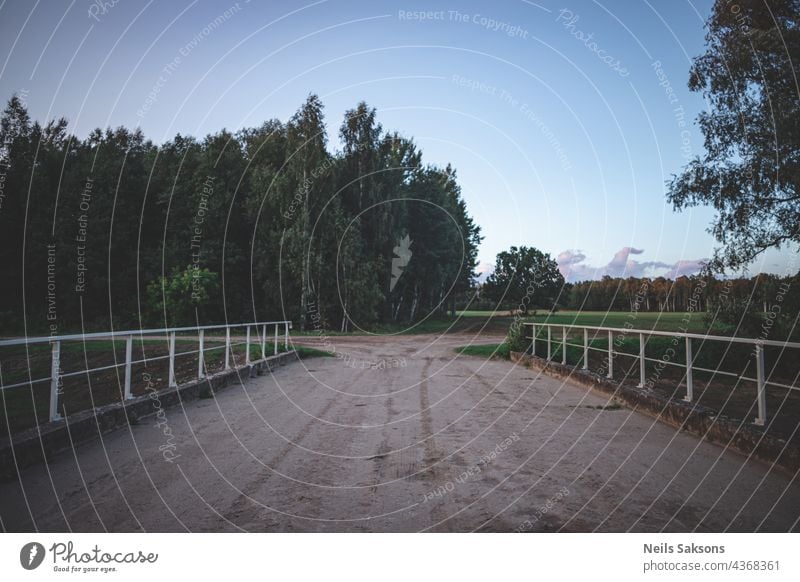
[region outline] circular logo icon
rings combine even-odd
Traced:
[[[20,562],[23,568],[27,570],[32,570],[41,565],[45,557],[45,549],[43,545],[37,542],[30,542],[23,546],[20,552]]]

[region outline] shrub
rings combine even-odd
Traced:
[[[504,343],[507,344],[510,351],[520,352],[524,352],[528,350],[530,346],[530,339],[524,337],[531,332],[529,328],[523,325],[524,320],[520,319],[516,320],[511,324]]]
[[[711,328],[715,324],[722,324],[737,336],[744,337],[758,337],[762,330],[764,321],[762,315],[758,312],[754,302],[738,300],[722,295],[710,299],[709,308],[705,315],[706,324]]]
[[[147,289],[149,304],[155,318],[166,320],[169,326],[192,325],[196,323],[195,313],[197,309],[210,303],[211,298],[215,296],[219,286],[217,274],[207,269],[189,266],[182,271],[175,269],[169,278],[160,277],[149,284]]]

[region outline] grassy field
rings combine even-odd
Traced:
[[[429,318],[429,319],[413,324],[404,323],[400,324],[384,324],[369,326],[368,328],[360,329],[356,328],[346,332],[326,329],[315,330],[309,329],[302,332],[296,329],[291,331],[289,335],[301,337],[326,336],[332,337],[370,334],[381,335],[388,335],[392,334],[403,335],[410,334],[443,333],[454,323],[455,319],[443,318]]]
[[[704,312],[642,312],[618,311],[584,311],[562,310],[552,314],[545,311],[523,318],[523,322],[543,323],[571,326],[588,326],[667,331],[687,331],[692,333],[728,336],[734,333],[734,327],[716,323],[709,329]],[[378,335],[433,334],[467,332],[474,333],[481,331],[487,334],[505,333],[516,317],[513,313],[507,310],[489,311],[466,310],[457,312],[457,318],[440,316],[430,318],[413,326],[406,324],[385,324],[370,328],[368,332]],[[323,330],[309,330],[304,332],[292,331],[293,336],[314,336],[361,335],[364,331],[356,330],[345,333]],[[772,330],[771,339],[782,339],[776,330]]]
[[[371,334],[384,336],[389,335],[430,334],[455,333],[480,329],[485,323],[487,331],[505,333],[514,319],[506,315],[497,314],[493,318],[491,312],[482,312],[474,317],[447,317],[443,316],[431,317],[415,324],[400,323],[374,325],[364,331],[357,329],[347,332],[341,332],[325,329],[315,330],[311,329],[301,332],[295,329],[290,332],[291,336],[304,337],[330,337]]]
[[[627,324],[636,329],[671,331],[686,331],[698,333],[705,333],[709,331],[702,312],[641,312],[635,313],[626,311],[622,312],[616,311],[573,311],[563,310],[553,314],[546,312],[540,312],[536,316],[523,318],[525,322],[546,323],[564,325],[595,326],[602,327],[622,327]],[[464,317],[486,318],[491,316],[493,312],[489,311],[463,311],[458,314]],[[730,330],[723,326],[714,326],[713,333],[728,335]],[[496,316],[509,317],[509,311],[497,311]]]
[[[510,350],[508,344],[504,343],[492,343],[490,344],[476,344],[458,347],[454,349],[458,354],[487,358],[491,358],[510,359]]]

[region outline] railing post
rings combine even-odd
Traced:
[[[531,342],[531,355],[535,357],[536,351],[535,353],[536,332],[537,334],[536,326],[535,324],[531,324],[532,335]]]
[[[133,335],[126,336],[125,364],[124,395],[124,400],[130,400],[132,397],[131,391],[132,371],[132,353]],[[113,338],[112,343],[113,345]]]
[[[261,358],[262,360],[266,359],[266,352],[265,354],[266,346],[266,338],[267,328],[266,324],[264,324],[262,329],[261,346]]]
[[[274,355],[278,355],[278,330],[279,324],[277,323],[275,324],[274,337],[274,352],[273,350]]]
[[[231,349],[230,332],[230,326],[226,326],[225,354],[225,368],[226,370],[230,369],[230,353]]]
[[[551,361],[551,327],[549,324],[547,327],[547,361]]]
[[[198,336],[198,379],[202,380],[205,376],[204,367],[204,329],[200,329]]]
[[[588,371],[588,358],[589,354],[588,345],[588,329],[584,327],[583,332],[583,353],[584,351],[583,360],[583,369]]]
[[[608,365],[607,378],[613,379],[613,332],[609,329],[607,333],[608,337]]]
[[[248,365],[250,364],[250,338],[251,328],[248,324],[246,327],[246,347],[245,364]]]
[[[639,348],[640,370],[640,381],[638,387],[642,388],[645,384],[646,369],[645,352],[645,345],[644,334],[640,332],[639,337]]]
[[[566,351],[567,347],[567,336],[566,327],[562,325],[562,365],[565,365],[567,362],[567,355]]]
[[[284,351],[288,351],[289,326],[289,322],[287,320],[284,325],[285,325],[284,342]]]
[[[49,410],[50,421],[60,420],[61,416],[58,409],[59,397],[61,390],[60,385],[60,350],[61,344],[60,340],[55,340],[52,344],[51,371],[50,405]]]
[[[758,416],[753,423],[759,426],[763,426],[766,421],[766,399],[765,388],[764,365],[764,349],[762,345],[758,343],[756,345],[756,358],[757,380],[757,394]]]
[[[177,385],[175,374],[175,354],[176,332],[172,331],[169,336],[169,387],[173,387]]]
[[[690,337],[686,337],[686,345],[685,349],[686,353],[686,382],[687,392],[684,400],[691,403],[693,399],[693,372],[692,368],[693,360],[692,339]]]

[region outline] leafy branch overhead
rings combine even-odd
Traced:
[[[723,0],[716,0],[708,25],[706,53],[694,59],[690,74],[689,87],[706,98],[709,108],[699,116],[697,121],[704,136],[705,154],[693,160],[668,185],[668,200],[679,210],[701,205],[711,205],[718,213],[710,229],[720,245],[709,267],[717,271],[742,268],[768,248],[800,244],[800,77],[800,2],[796,0],[741,0],[734,4]]]

